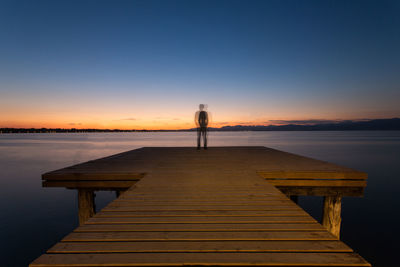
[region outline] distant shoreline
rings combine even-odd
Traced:
[[[231,132],[236,131],[377,131],[388,130],[386,131],[400,130],[400,118],[393,118],[391,119],[382,119],[359,121],[344,121],[336,123],[330,123],[306,125],[295,124],[279,125],[270,125],[266,126],[262,125],[245,126],[241,125],[229,126],[225,126],[218,128],[209,127],[209,131]],[[111,132],[191,132],[196,131],[196,128],[187,129],[167,130],[161,129],[157,130],[137,129],[126,130],[116,129],[80,129],[72,128],[68,129],[62,128],[9,128],[5,127],[0,129],[0,134],[4,133],[95,133],[100,132],[104,133]]]

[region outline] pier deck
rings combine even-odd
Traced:
[[[212,147],[205,151],[198,151],[192,148],[144,148],[81,164],[43,175],[44,186],[63,186],[83,190],[90,188],[104,188],[109,181],[114,187],[116,182],[132,183],[125,192],[98,213],[91,216],[75,230],[33,262],[30,266],[161,266],[172,265],[271,266],[371,266],[367,262],[315,220],[267,180],[264,176],[275,177],[270,173],[276,173],[278,179],[298,180],[307,178],[307,172],[314,175],[309,178],[318,180],[365,181],[366,177],[364,173],[332,164],[262,147]],[[344,181],[337,187],[345,187]],[[86,183],[82,188],[79,183]]]

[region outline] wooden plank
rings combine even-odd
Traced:
[[[235,188],[228,189],[224,187],[216,188],[211,189],[207,187],[189,188],[191,187],[183,188],[179,188],[173,189],[166,191],[162,188],[151,188],[146,187],[144,192],[143,188],[137,187],[133,189],[128,191],[128,196],[133,196],[138,197],[142,196],[146,197],[153,197],[159,194],[166,196],[171,197],[179,195],[185,195],[193,197],[200,196],[202,197],[207,196],[211,197],[220,196],[236,197],[237,196],[262,197],[281,197],[281,195],[275,192],[270,191],[271,186],[270,185],[267,187],[261,187],[263,188],[255,187],[245,188],[242,186]]]
[[[42,184],[43,187],[63,187],[76,189],[83,188],[96,188],[105,190],[118,189],[126,189],[130,187],[136,183],[136,181],[43,181]]]
[[[215,197],[209,196],[208,198],[206,195],[201,197],[187,196],[174,197],[166,196],[155,195],[152,197],[122,197],[115,201],[118,202],[141,202],[164,201],[173,202],[182,201],[193,201],[202,203],[203,202],[216,202],[220,201],[231,202],[235,202],[246,201],[257,202],[280,201],[284,201],[288,199],[284,196],[276,197],[246,197],[242,196],[228,197],[221,196]]]
[[[207,199],[206,197],[202,198],[192,198],[188,197],[176,198],[171,198],[156,196],[158,197],[144,199],[142,198],[135,198],[127,199],[128,198],[121,199],[117,199],[114,203],[120,203],[124,202],[133,203],[156,203],[160,202],[177,203],[205,203],[203,204],[212,203],[217,203],[222,202],[227,203],[227,202],[235,204],[236,203],[252,203],[263,204],[271,202],[276,203],[286,202],[290,200],[285,197],[270,199],[265,199],[243,198],[245,197],[239,198],[240,197],[234,198],[213,198]]]
[[[193,231],[201,231],[199,232],[208,231],[233,232],[239,231],[253,231],[257,232],[268,231],[277,232],[284,231],[288,232],[289,231],[320,231],[324,232],[327,230],[318,223],[296,223],[276,224],[272,223],[264,224],[257,223],[251,224],[232,223],[228,224],[214,224],[210,223],[206,224],[175,224],[172,223],[168,224],[89,224],[83,225],[75,229],[74,232],[150,232],[159,232],[163,231],[167,232],[174,231],[188,232]]]
[[[212,200],[206,200],[177,199],[169,200],[171,199],[162,199],[155,198],[155,199],[146,201],[140,200],[125,200],[123,201],[117,200],[113,203],[118,204],[129,204],[127,205],[136,204],[140,205],[143,204],[152,205],[152,204],[156,205],[163,204],[177,204],[198,205],[198,204],[205,205],[214,205],[231,203],[232,205],[241,204],[258,204],[256,205],[284,204],[290,203],[292,201],[287,198],[276,200],[250,200],[244,199],[226,200],[222,199]]]
[[[124,180],[128,181],[130,180],[137,181],[144,177],[146,173],[140,173],[118,172],[118,170],[110,172],[92,172],[88,171],[82,172],[71,172],[63,171],[65,172],[58,171],[46,173],[42,175],[42,180],[53,181],[67,181],[71,180],[76,181],[82,181],[95,180],[97,181],[102,180],[111,181],[115,180],[124,181]]]
[[[129,206],[134,205],[145,205],[150,206],[165,205],[169,205],[173,204],[178,205],[204,206],[217,205],[224,206],[245,206],[256,205],[254,206],[261,205],[265,206],[280,205],[291,205],[292,201],[287,198],[282,200],[260,201],[252,201],[246,200],[242,201],[238,200],[234,201],[222,201],[224,200],[216,201],[191,201],[187,200],[177,201],[160,200],[150,201],[118,201],[112,202],[114,206],[127,205]]]
[[[141,190],[144,188],[136,187],[129,191],[128,196],[146,196],[151,197],[155,195],[161,194],[169,197],[174,196],[178,194],[193,196],[208,196],[212,197],[216,194],[223,196],[241,196],[264,197],[281,197],[281,195],[275,192],[271,192],[268,190],[272,187],[269,185],[266,187],[245,187],[243,186],[231,188],[229,189],[225,187],[216,188],[200,187],[192,187],[194,188],[187,187],[172,188],[168,191],[166,191],[162,188],[158,187],[155,188],[151,187],[146,187],[145,190]]]
[[[181,192],[178,191],[173,193],[169,192],[170,193],[155,192],[152,194],[149,193],[145,194],[130,194],[130,192],[120,199],[151,199],[155,197],[161,198],[176,199],[184,198],[203,199],[208,197],[212,199],[214,198],[221,199],[219,198],[230,199],[243,198],[258,199],[265,200],[282,199],[282,195],[277,195],[265,194],[267,195],[255,194],[243,193],[241,194],[233,192],[228,193],[222,192],[219,193],[215,192],[201,193],[203,194],[197,193],[192,193],[183,191]]]
[[[364,180],[360,181],[350,180],[268,180],[272,185],[277,186],[300,186],[325,187],[347,187],[345,186],[352,187],[365,187],[366,185],[366,181]]]
[[[310,196],[335,196],[339,194],[343,196],[363,197],[364,193],[364,187],[341,187],[337,186],[333,187],[322,187],[304,186],[302,185],[301,187],[279,186],[276,187],[286,195]]]
[[[276,192],[270,191],[271,186],[266,183],[250,185],[246,184],[234,185],[236,184],[222,186],[219,188],[205,186],[196,184],[192,185],[185,185],[179,182],[176,184],[172,184],[169,186],[170,190],[166,191],[163,190],[165,186],[163,185],[158,186],[154,185],[146,185],[146,187],[136,186],[129,191],[131,195],[151,195],[151,192],[161,193],[166,195],[168,194],[173,195],[177,193],[185,193],[195,195],[200,195],[214,193],[219,193],[227,195],[231,194],[235,194],[268,196],[280,196]],[[153,174],[148,174],[150,178]],[[256,175],[257,179],[260,178]],[[247,175],[243,175],[244,177]]]
[[[186,241],[200,241],[204,240],[215,241],[219,240],[220,241],[260,240],[293,240],[291,241],[300,240],[336,240],[338,239],[328,232],[306,232],[302,231],[296,232],[293,231],[289,232],[272,232],[258,231],[260,232],[253,231],[219,232],[204,231],[200,232],[196,231],[184,232],[178,231],[180,232],[101,232],[97,233],[89,232],[73,232],[66,236],[62,241],[77,242],[88,242],[101,241],[105,242],[118,241],[124,242],[127,241]]]
[[[244,217],[248,218],[263,217],[308,217],[307,213],[274,213],[266,214],[268,213],[258,214],[206,214],[208,215],[202,214],[136,214],[129,212],[105,212],[96,216],[96,218],[179,218],[177,219],[186,218],[190,218],[195,221],[198,218],[202,218],[206,217],[206,218],[211,220],[214,218],[218,218],[222,217],[226,218],[233,219]]]
[[[227,187],[229,186],[222,186],[217,188],[213,187],[201,186],[197,185],[189,186],[181,184],[171,184],[168,191],[165,191],[165,186],[146,186],[145,188],[136,186],[128,191],[127,190],[127,194],[133,196],[149,196],[159,194],[165,195],[188,194],[195,196],[198,195],[205,195],[212,196],[212,194],[231,195],[239,195],[270,196],[274,196],[278,197],[281,195],[275,191],[271,191],[271,185],[265,183],[264,185],[250,186],[245,185],[235,186]]]
[[[258,170],[257,173],[264,178],[269,179],[283,179],[281,178],[288,179],[348,179],[367,180],[367,174],[363,172],[355,171],[341,172],[343,171],[315,171],[311,170],[303,171],[296,171],[289,170],[283,171],[266,171]]]
[[[177,201],[173,202],[165,201],[149,202],[151,201],[145,202],[134,202],[136,201],[128,202],[124,202],[114,201],[107,206],[107,208],[122,207],[128,207],[135,208],[139,206],[144,207],[162,207],[167,206],[172,208],[175,207],[183,207],[195,209],[199,208],[204,210],[204,207],[215,207],[211,209],[223,208],[228,206],[233,207],[262,207],[266,208],[271,207],[289,207],[293,204],[292,200],[287,199],[283,202],[245,202],[247,201],[239,202],[241,201],[235,202],[226,202],[222,201],[214,202],[199,202]]]
[[[172,206],[168,205],[158,206],[150,206],[146,205],[136,206],[114,206],[110,204],[101,211],[108,212],[116,212],[120,211],[135,212],[143,211],[150,212],[179,211],[196,211],[200,212],[209,211],[287,211],[291,210],[298,211],[302,210],[300,207],[291,205],[279,206],[268,206],[264,205],[250,206],[244,206],[240,205],[232,206],[220,206],[212,206],[208,205],[204,206],[184,206],[176,205]]]
[[[102,210],[101,212],[97,213],[96,217],[120,217],[127,216],[125,217],[150,216],[154,217],[171,216],[190,216],[194,217],[203,216],[305,216],[309,215],[304,211],[300,210],[286,210],[264,211],[215,211],[202,210],[180,211],[130,211]]]
[[[310,216],[265,216],[255,217],[251,216],[235,217],[209,217],[205,216],[199,217],[180,217],[176,216],[170,217],[99,217],[95,216],[86,221],[87,224],[116,224],[137,223],[151,224],[178,223],[273,223],[300,222],[298,223],[317,222]]]
[[[201,207],[214,207],[214,209],[218,207],[254,207],[261,206],[265,207],[272,206],[290,206],[293,202],[289,200],[285,201],[267,202],[258,203],[250,202],[238,202],[234,203],[219,201],[221,202],[172,202],[170,203],[166,201],[165,202],[159,201],[161,202],[149,202],[141,203],[135,202],[131,203],[123,202],[114,202],[110,203],[107,207],[135,207],[139,206],[143,207],[147,206],[148,207],[160,207],[164,206],[173,207],[192,207],[196,208]]]
[[[132,194],[129,189],[125,195],[121,196],[121,200],[132,200],[139,199],[150,200],[154,198],[165,199],[188,199],[190,198],[196,200],[206,199],[209,198],[210,200],[219,199],[235,200],[236,199],[260,200],[279,200],[286,198],[280,194],[278,195],[256,195],[244,194],[226,193],[211,192],[207,194],[191,194],[187,192],[175,192],[172,194],[165,194],[154,192],[154,195],[148,194]]]
[[[61,242],[55,245],[46,252],[49,253],[129,253],[148,253],[171,252],[175,253],[194,252],[283,252],[352,252],[352,249],[340,241],[221,241],[204,241],[200,242],[186,241],[176,241],[154,242],[147,242]]]
[[[249,266],[347,266],[372,266],[355,253],[259,253],[120,253],[94,254],[47,254],[43,255],[30,264],[31,267],[55,266],[150,266],[173,266],[194,265]]]

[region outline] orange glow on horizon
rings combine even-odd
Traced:
[[[136,119],[122,119],[118,120],[102,119],[104,120],[87,118],[79,120],[73,119],[58,119],[54,118],[46,120],[37,120],[34,118],[29,118],[25,119],[17,118],[13,120],[8,119],[4,120],[0,117],[0,128],[56,128],[69,129],[73,128],[78,129],[109,129],[132,130],[178,130],[195,128],[196,126],[193,119],[185,118],[178,118],[170,119],[166,118]],[[334,119],[330,120],[318,119],[302,119],[298,118],[290,120],[286,118],[282,119],[268,118],[270,119],[242,120],[230,120],[224,119],[213,121],[209,124],[209,127],[220,128],[224,126],[233,126],[238,125],[247,126],[264,125],[262,126],[274,125],[297,124],[309,124],[318,123],[318,121],[338,122],[345,119]],[[386,118],[384,117],[373,117],[369,119]]]
[[[195,128],[194,115],[197,107],[193,103],[186,106],[174,106],[170,108],[156,105],[128,107],[120,107],[113,105],[108,107],[84,105],[80,106],[65,105],[58,107],[38,106],[29,108],[14,106],[2,107],[0,115],[0,128],[59,128],[68,129],[72,128],[81,129],[110,129],[133,130],[175,130]],[[211,120],[209,127],[219,128],[225,126],[241,125],[245,126],[260,125],[281,125],[288,124],[298,121],[294,124],[305,124],[315,121],[331,121],[389,118],[395,117],[393,111],[383,112],[378,115],[373,113],[350,113],[345,110],[337,111],[326,110],[315,115],[314,110],[299,111],[296,107],[274,108],[266,107],[269,109],[248,108],[239,110],[234,107],[214,104],[209,112]]]

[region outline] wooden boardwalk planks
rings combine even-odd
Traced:
[[[309,215],[268,182],[256,173],[257,162],[252,162],[250,153],[261,153],[259,148],[246,150],[241,153],[236,153],[239,148],[218,149],[213,153],[213,147],[206,151],[173,148],[169,149],[155,149],[154,162],[138,169],[138,173],[151,165],[143,178],[106,207],[68,235],[31,264],[32,267],[45,266],[172,266],[195,265],[244,266],[254,265],[261,266],[371,266],[367,262],[324,228]],[[123,167],[124,171],[133,171],[132,162],[139,161],[140,157],[127,153],[110,158],[117,163],[115,168]],[[111,164],[104,164],[98,169],[105,168],[109,174]],[[144,152],[144,157],[152,158],[151,149]],[[321,168],[329,169],[330,164],[320,163]],[[90,170],[95,169],[93,161],[90,165]],[[301,162],[300,167],[305,168],[305,163]],[[231,157],[232,153],[240,158]]]

